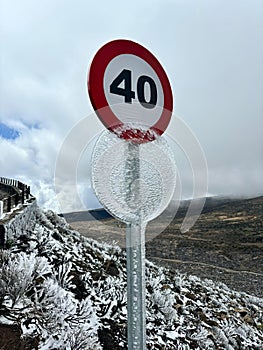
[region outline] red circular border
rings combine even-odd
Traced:
[[[111,41],[101,47],[94,57],[89,70],[88,79],[88,91],[92,105],[98,116],[104,125],[110,130],[114,132],[116,128],[122,126],[123,124],[112,111],[106,99],[103,82],[106,69],[111,60],[117,56],[124,54],[131,54],[139,57],[148,63],[156,73],[162,85],[164,97],[164,104],[162,113],[158,121],[149,129],[160,135],[163,133],[169,124],[171,118],[173,107],[173,100],[171,87],[167,75],[159,62],[153,54],[141,45],[132,41],[123,39],[119,39],[117,40]],[[131,129],[118,136],[127,139],[140,139],[140,142],[145,142],[153,140],[153,136],[150,136],[151,132],[143,136],[137,131],[133,133]]]

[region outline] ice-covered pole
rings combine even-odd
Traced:
[[[126,230],[126,243],[127,265],[127,301],[128,323],[128,350],[146,350],[146,330],[145,307],[145,225],[141,220],[139,200],[140,196],[140,167],[139,144],[134,144],[129,142],[127,146],[127,154],[125,170],[125,174],[127,189],[127,203],[132,206],[137,206],[138,212],[137,217],[138,221],[128,223]]]

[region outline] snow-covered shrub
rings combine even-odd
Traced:
[[[72,293],[63,289],[55,279],[49,278],[43,284],[43,288],[36,293],[35,298],[35,308],[34,306],[35,317],[34,321],[38,335],[40,332],[42,340],[40,346],[41,350],[53,348],[60,349],[72,349],[76,350],[83,349],[100,349],[97,346],[98,341],[97,336],[98,321],[89,298],[81,301],[77,301]]]
[[[71,280],[73,279],[73,275],[71,274],[72,264],[71,262],[66,262],[68,263],[64,263],[58,266],[57,276],[56,277],[58,282],[61,287],[64,287],[71,288],[72,286]]]
[[[2,266],[0,273],[0,309],[8,320],[21,325],[23,336],[35,337],[40,336],[40,342],[39,349],[41,350],[54,348],[63,350],[66,349],[79,350],[84,349],[91,350],[100,349],[97,336],[98,320],[89,297],[80,301],[75,299],[75,295],[66,289],[72,287],[70,274],[71,266],[70,262],[64,266],[60,265],[57,272],[57,280],[52,270],[52,266],[45,257],[38,257],[35,253],[28,254],[21,252],[15,254],[9,251],[2,251],[0,253],[0,262]]]
[[[162,289],[158,289],[154,290],[153,295],[153,299],[156,305],[159,312],[163,315],[167,323],[174,321],[173,320],[177,318],[177,315],[174,307],[175,301],[174,294],[171,289],[168,285],[164,285]]]
[[[12,254],[7,251],[1,251],[1,256],[0,260],[2,260],[2,267],[0,271],[0,292],[1,298],[5,298],[12,302],[11,303],[10,308],[13,308],[23,301],[30,289],[32,289],[37,282],[38,279],[50,273],[51,269],[46,259],[42,257],[38,257],[34,254],[28,255],[22,252],[16,254]]]

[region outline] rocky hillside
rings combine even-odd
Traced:
[[[31,233],[21,235],[8,245],[7,249],[0,251],[1,268],[0,274],[0,349],[75,349],[127,349],[126,272],[125,252],[117,246],[100,243],[92,239],[81,236],[78,232],[71,230],[66,222],[51,211],[45,212],[38,209],[35,216],[35,224]],[[231,290],[222,283],[215,283],[210,280],[201,280],[197,277],[184,275],[147,262],[146,271],[147,349],[185,349],[220,349],[225,350],[242,349],[246,350],[262,349],[263,335],[263,301],[257,297]]]
[[[221,281],[226,283],[233,288],[251,293],[257,296],[263,297],[263,197],[249,199],[238,199],[227,202],[218,200],[206,205],[203,212],[194,226],[189,232],[182,234],[179,229],[186,210],[182,208],[180,213],[163,232],[152,240],[148,242],[147,246],[148,256],[157,261],[179,269],[183,272],[195,274],[201,277],[211,276],[213,280]]]
[[[187,210],[187,202],[182,204],[174,218],[174,211],[172,205],[163,220],[171,221],[168,227],[158,218],[147,225],[147,232],[146,255],[152,261],[188,274],[193,274],[203,278],[209,277],[216,281],[226,283],[229,287],[252,294],[263,298],[263,197],[250,199],[238,198],[233,199],[212,197],[207,199],[203,212],[189,232],[181,233],[180,226]],[[124,246],[125,238],[125,226],[113,219],[100,221],[92,220],[90,213],[86,212],[66,214],[67,221],[76,229],[84,235],[102,241],[110,242],[115,241]],[[97,214],[104,218],[103,210]],[[160,226],[165,228],[161,233]]]

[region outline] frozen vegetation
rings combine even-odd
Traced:
[[[118,247],[99,243],[91,239],[82,237],[78,232],[71,230],[63,219],[50,211],[44,212],[37,208],[34,219],[35,223],[32,232],[24,233],[9,243],[9,249],[0,250],[0,324],[15,324],[20,326],[23,337],[31,337],[37,339],[39,350],[56,349],[127,349],[126,272],[125,253]],[[263,335],[263,322],[262,317],[263,303],[262,299],[231,290],[222,284],[216,284],[209,280],[203,281],[196,277],[187,277],[179,273],[175,274],[146,261],[146,275],[147,345],[147,349],[183,349],[220,349],[224,350],[243,349],[262,349]]]

